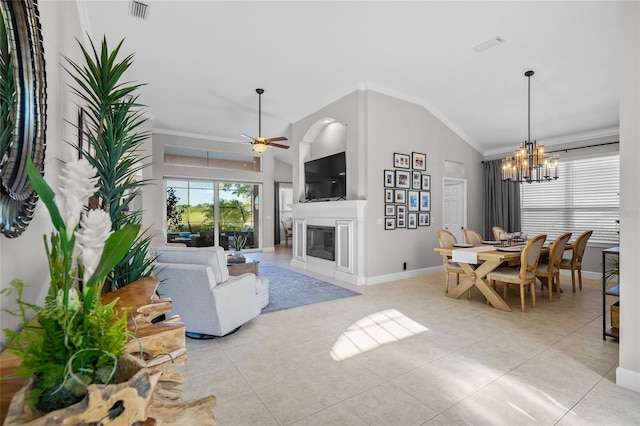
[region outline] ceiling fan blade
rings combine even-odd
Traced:
[[[248,135],[244,134],[240,134],[240,136],[241,136],[248,139],[252,141],[256,141],[254,140],[256,139]]]
[[[285,137],[277,137],[273,138],[269,138],[270,141],[284,141],[289,140]]]
[[[289,146],[276,143],[275,143],[268,141],[266,144],[271,146],[279,148],[287,149],[291,148]]]

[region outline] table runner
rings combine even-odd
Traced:
[[[477,252],[492,251],[496,249],[492,246],[477,246],[475,247],[452,250],[452,261],[455,262],[464,263],[477,264]]]

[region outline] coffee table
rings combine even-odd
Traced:
[[[227,262],[228,271],[231,276],[237,276],[246,273],[254,273],[257,277],[259,270],[259,261],[255,259],[246,258],[246,262],[238,263],[233,263]]]

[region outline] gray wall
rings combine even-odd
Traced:
[[[61,163],[57,160],[68,161],[76,152],[64,141],[75,141],[75,128],[64,121],[76,122],[77,108],[67,86],[71,81],[61,67],[62,53],[76,61],[81,61],[80,50],[74,37],[81,37],[80,22],[75,2],[39,2],[39,6],[46,63],[47,89],[48,98],[46,139],[45,178],[49,185],[56,190]],[[43,235],[50,235],[53,228],[48,212],[42,202],[38,202],[34,218],[26,231],[20,237],[12,239],[0,236],[0,287],[4,289],[10,287],[10,282],[15,279],[20,279],[26,284],[24,299],[30,303],[42,304],[49,284],[49,273],[47,259],[43,241]],[[0,320],[3,328],[15,329],[19,323],[19,319],[1,311]],[[13,299],[2,295],[2,309],[17,309]]]
[[[430,113],[424,107],[380,93],[368,90],[354,92],[293,124],[292,132],[295,141],[302,141],[314,125],[324,118],[333,118],[346,125],[347,179],[347,200],[367,200],[365,211],[365,234],[364,275],[374,280],[406,275],[403,271],[403,263],[407,262],[407,271],[423,272],[426,268],[438,268],[442,262],[440,255],[433,251],[437,244],[437,231],[442,225],[442,202],[444,167],[445,160],[455,161],[463,164],[468,180],[469,206],[479,205],[481,198],[481,155]],[[431,226],[411,229],[384,230],[384,201],[383,170],[393,168],[393,156],[396,152],[409,154],[418,152],[427,154],[427,169],[425,173],[431,174],[432,190]],[[294,155],[294,198],[303,199],[302,184],[302,165],[312,152],[325,152],[315,143],[323,143],[320,139],[310,144],[294,143],[297,151]],[[468,223],[472,227],[479,228],[481,224],[481,214],[470,209]]]
[[[164,145],[185,147],[195,149],[252,155],[256,155],[248,143],[229,143],[195,137],[154,133],[152,140],[153,165],[151,174],[154,182],[146,191],[153,193],[150,199],[154,200],[154,205],[145,210],[145,224],[164,229],[166,221],[166,210],[164,206],[164,178],[179,178],[190,179],[219,180],[248,183],[259,183],[263,185],[262,194],[262,207],[260,211],[260,226],[263,249],[274,249],[274,222],[278,219],[274,217],[274,162],[273,149],[269,149],[261,155],[262,171],[258,172],[197,167],[189,167],[163,164]]]

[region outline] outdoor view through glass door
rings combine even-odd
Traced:
[[[227,250],[259,248],[259,229],[260,185],[254,184],[223,182],[176,180],[166,180],[167,232],[168,242],[181,242],[193,247],[201,247],[218,245]],[[238,247],[238,242],[246,239],[246,244],[242,247]]]

